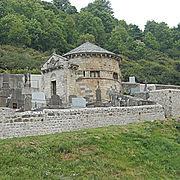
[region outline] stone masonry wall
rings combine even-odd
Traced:
[[[150,98],[148,100],[154,101],[163,106],[165,112],[165,116],[168,117],[180,117],[180,90],[172,89],[165,89],[161,90],[151,91],[149,95],[150,95]]]
[[[87,101],[91,102],[96,101],[96,91],[99,80],[99,84],[101,91],[101,96],[102,100],[107,101],[109,101],[108,89],[109,90],[116,87],[116,91],[120,91],[121,89],[121,72],[119,66],[119,62],[115,59],[99,55],[99,56],[92,55],[92,56],[85,57],[87,56],[78,56],[71,59],[67,62],[78,64],[80,66],[76,72],[76,76],[73,76],[73,74],[69,74],[69,76],[67,79],[67,90],[68,96],[72,95],[76,95],[78,97],[84,97]],[[117,73],[117,78],[113,77],[113,73]],[[97,72],[99,72],[99,76],[98,74]]]
[[[58,133],[69,131],[81,130],[84,129],[101,127],[115,125],[122,125],[130,123],[134,123],[139,122],[156,120],[160,119],[164,119],[164,111],[161,105],[152,105],[150,106],[123,107],[98,108],[73,109],[55,110],[45,110],[42,112],[30,112],[16,113],[9,109],[5,108],[1,108],[0,111],[1,116],[0,119],[0,139],[4,139],[8,138],[19,137],[33,136]]]

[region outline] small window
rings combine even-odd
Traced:
[[[100,71],[90,71],[90,77],[100,77]]]
[[[86,72],[84,70],[83,72],[83,76],[85,77],[86,76]]]
[[[118,80],[118,74],[114,72],[113,74],[113,78]]]

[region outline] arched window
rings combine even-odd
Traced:
[[[118,81],[118,74],[115,72],[113,72],[113,79],[117,79]]]

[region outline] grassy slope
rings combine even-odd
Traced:
[[[1,45],[0,48],[0,68],[2,69],[6,69],[6,68],[11,70],[14,69],[26,69],[26,67],[28,67],[32,70],[33,69],[40,69],[41,66],[44,61],[48,58],[47,54],[43,53],[40,52],[30,48],[23,48],[6,45]],[[15,73],[17,73],[16,71]]]
[[[9,140],[0,140],[0,179],[24,179],[96,179],[158,179],[176,179],[180,178],[180,122],[170,120],[159,123],[159,121],[153,122],[148,122],[140,124],[135,124],[123,126],[116,126],[79,131],[74,132],[50,135],[35,137],[9,139]]]

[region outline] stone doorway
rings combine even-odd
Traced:
[[[56,81],[51,81],[51,89],[52,95],[56,95]]]

